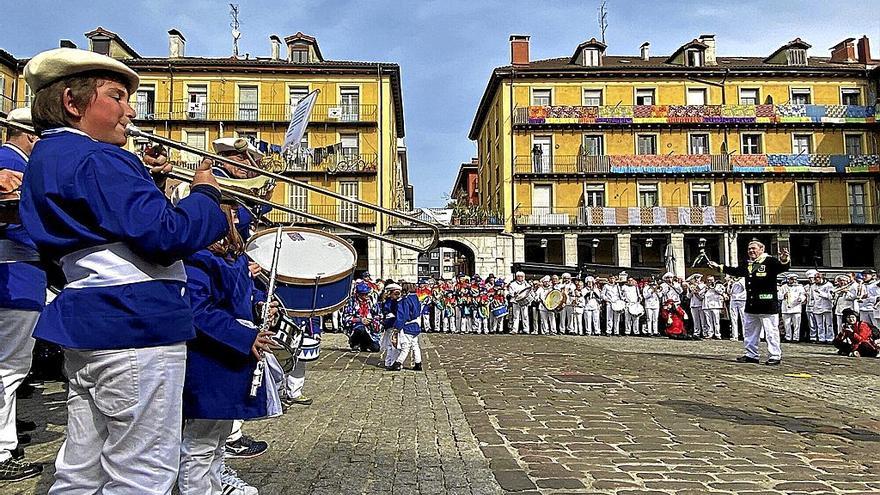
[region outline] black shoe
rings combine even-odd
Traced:
[[[25,432],[32,431],[36,430],[37,426],[35,422],[27,420],[16,420],[16,428],[18,432]]]
[[[386,371],[400,371],[402,367],[400,362],[396,362],[390,366],[386,367]]]
[[[412,370],[415,371],[421,371],[423,370],[422,365],[421,363],[415,363],[413,366]]]
[[[43,469],[42,466],[24,462],[17,459],[11,458],[0,463],[0,481],[20,481],[40,475]]]
[[[760,360],[757,358],[750,357],[745,355],[737,358],[736,357],[736,362],[741,363],[748,363],[759,364]]]
[[[768,359],[764,364],[768,366],[777,366],[781,364],[781,360],[779,359]]]
[[[285,398],[281,400],[284,406],[289,407],[295,405],[303,405],[307,406],[313,404],[313,399],[307,397],[303,395],[296,398]]]
[[[268,444],[263,441],[257,441],[247,436],[243,435],[239,439],[233,442],[226,442],[225,447],[225,458],[240,458],[244,459],[253,458],[263,454],[268,448]]]

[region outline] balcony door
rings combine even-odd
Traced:
[[[340,221],[344,223],[356,223],[358,220],[358,205],[345,201],[340,200]],[[359,191],[359,183],[356,181],[340,181],[339,186],[340,194],[348,198],[358,199]]]
[[[354,122],[359,120],[360,101],[359,96],[359,87],[342,87],[340,90],[340,101],[342,109],[341,121]]]
[[[538,215],[549,215],[552,210],[552,185],[533,185],[532,200],[533,214]]]
[[[798,213],[800,223],[805,224],[814,224],[817,222],[816,213],[816,183],[798,183],[798,198],[799,209]]]
[[[689,137],[689,153],[692,155],[705,155],[709,154],[709,135],[701,133],[699,134],[691,134]]]
[[[764,209],[763,184],[759,183],[747,183],[744,185],[745,207],[745,223],[750,224],[759,224],[764,223]]]
[[[203,120],[207,118],[207,86],[203,85],[194,85],[188,87],[188,99],[187,118],[194,120]]]
[[[290,184],[288,191],[288,203],[291,208],[299,211],[308,212],[308,192],[306,189],[296,185]],[[288,214],[289,222],[294,223],[301,223],[307,221],[307,219],[298,215],[292,214]]]
[[[143,86],[138,89],[135,96],[135,109],[138,119],[146,119],[150,120],[155,118],[155,86],[151,85],[147,86]]]
[[[533,173],[550,173],[552,170],[552,136],[534,136],[533,141],[532,153],[533,169]]]
[[[705,88],[687,88],[686,99],[687,105],[707,105],[707,92]]]
[[[239,89],[239,112],[238,119],[245,121],[256,121],[258,118],[258,88],[255,86],[241,86]]]
[[[848,183],[849,195],[849,206],[851,223],[856,224],[863,224],[867,222],[866,199],[866,184],[861,182],[857,183]]]

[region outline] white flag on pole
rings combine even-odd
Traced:
[[[291,112],[291,121],[287,130],[282,148],[295,150],[300,147],[301,141],[307,127],[312,109],[315,103],[319,90],[314,90],[298,102]]]

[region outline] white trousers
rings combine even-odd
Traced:
[[[65,349],[65,370],[69,380],[67,436],[57,456],[55,481],[48,493],[52,495],[109,494],[169,494],[177,478],[179,466],[182,424],[182,397],[186,360],[186,345],[180,344],[134,349],[83,351]]]
[[[560,334],[567,333],[572,333],[573,325],[573,307],[566,305],[559,311],[559,322],[558,329]]]
[[[34,311],[2,308],[0,312],[0,463],[11,457],[11,451],[15,449],[18,443],[16,425],[16,391],[30,370],[34,343],[32,332],[41,313]]]
[[[782,356],[780,341],[780,336],[778,327],[779,319],[778,314],[756,314],[744,313],[744,345],[746,357],[759,358],[759,345],[761,333],[765,334],[768,350],[769,358],[779,360]]]
[[[242,429],[244,422],[243,420],[233,420],[231,427],[231,433],[228,435],[227,442],[231,443],[236,441],[242,437]]]
[[[712,337],[719,338],[721,337],[720,326],[720,309],[703,309],[703,328],[704,330],[703,337]]]
[[[731,324],[731,340],[738,340],[740,336],[740,326],[744,319],[744,313],[745,301],[730,301],[729,313]]]
[[[873,310],[866,311],[860,310],[859,313],[859,320],[870,323],[871,325],[876,327],[878,326],[878,322],[874,315]]]
[[[301,397],[303,393],[306,371],[306,361],[297,360],[293,368],[284,381],[282,387],[281,396],[293,399]]]
[[[785,330],[786,341],[799,341],[801,324],[801,312],[797,313],[786,313],[782,314],[783,325]]]
[[[645,308],[646,322],[646,335],[658,335],[659,333],[658,325],[659,313],[659,308]]]
[[[403,332],[400,332],[398,339],[400,351],[397,361],[403,366],[411,350],[413,354],[413,360],[416,365],[422,362],[422,358],[419,343],[418,335],[410,335]]]
[[[228,420],[186,419],[184,425],[180,453],[180,467],[178,480],[179,495],[222,495],[221,470],[225,446],[225,441],[231,430],[233,421]]]
[[[529,305],[520,305],[514,302],[511,306],[512,320],[510,333],[513,334],[519,333],[520,322],[522,326],[522,332],[526,334],[530,334]]]
[[[458,332],[463,333],[471,333],[471,316],[465,315],[463,308],[461,306],[457,306],[455,311],[456,313],[456,327]]]
[[[703,310],[701,306],[699,307],[691,307],[690,309],[691,317],[693,325],[693,336],[702,336],[704,331],[705,325]]]
[[[810,339],[813,342],[818,342],[827,343],[832,341],[834,337],[833,319],[833,315],[830,311],[823,313],[809,313]]]
[[[539,311],[541,326],[541,333],[545,334],[557,334],[557,329],[556,316],[555,312],[550,311],[545,309],[542,306]]]
[[[583,317],[584,317],[584,335],[597,335],[601,334],[600,319],[600,313],[601,309],[598,308],[593,310],[585,309]]]
[[[628,312],[630,311],[625,311],[624,314],[625,326],[625,330],[627,335],[639,334],[640,330],[639,326],[640,316],[633,315]]]
[[[584,314],[582,310],[579,313],[577,310],[573,310],[572,314],[571,325],[571,333],[577,335],[583,335]]]
[[[608,335],[612,335],[623,334],[620,330],[620,326],[621,318],[622,311],[614,311],[609,302],[606,306],[606,332]]]

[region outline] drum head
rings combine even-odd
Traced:
[[[561,303],[563,299],[563,295],[561,291],[557,289],[553,289],[547,293],[544,299],[544,303],[547,308],[552,310],[558,308]]]
[[[313,282],[317,279],[328,282],[346,276],[353,270],[356,264],[356,252],[348,242],[337,236],[313,229],[288,227],[283,229],[277,273],[278,280],[290,283],[304,283]],[[274,249],[276,229],[269,229],[256,234],[249,240],[245,249],[247,255],[268,273],[271,267]]]

